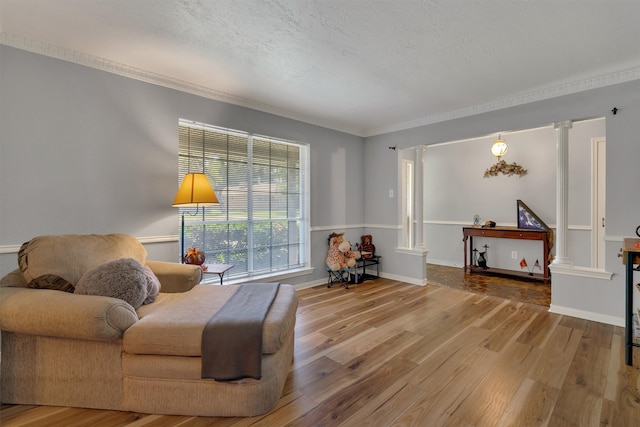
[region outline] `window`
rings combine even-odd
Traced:
[[[227,273],[231,277],[255,276],[305,267],[309,264],[308,171],[308,149],[306,145],[188,121],[179,120],[179,184],[187,172],[204,172],[212,185],[219,201],[218,205],[196,208],[179,208],[180,217],[184,219],[184,248],[195,247],[205,252],[206,263],[234,263],[234,268]]]

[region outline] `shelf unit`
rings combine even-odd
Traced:
[[[625,326],[625,361],[628,366],[633,366],[633,347],[640,347],[640,337],[636,337],[633,316],[637,311],[637,307],[634,306],[634,293],[639,292],[635,289],[634,282],[634,273],[640,275],[640,247],[636,247],[637,244],[640,245],[640,238],[625,238],[623,241],[623,262],[625,266],[626,299]]]
[[[365,280],[374,279],[381,277],[379,271],[380,266],[381,256],[373,255],[368,258],[362,257],[356,261],[354,281],[355,282],[359,283]],[[376,275],[366,273],[366,267],[373,267],[374,265],[376,268]],[[361,274],[359,272],[361,268]]]

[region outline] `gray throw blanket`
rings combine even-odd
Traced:
[[[220,381],[227,381],[248,378],[261,379],[261,373],[263,330],[263,324],[270,307],[278,291],[279,283],[239,284],[239,288],[208,322],[204,329],[202,337],[202,367],[201,378],[206,379],[214,379]]]

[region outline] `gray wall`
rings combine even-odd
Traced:
[[[509,163],[516,162],[529,171],[523,176],[500,176],[484,178],[484,171],[496,162],[489,150],[496,135],[428,146],[425,152],[425,216],[425,240],[430,248],[429,259],[431,263],[459,266],[463,265],[463,245],[461,239],[461,227],[471,225],[474,214],[478,214],[483,222],[491,220],[502,226],[517,226],[516,202],[519,198],[550,227],[555,228],[556,202],[556,153],[557,131],[550,125],[542,128],[513,132],[501,132],[509,147],[504,160]],[[605,118],[575,122],[569,132],[569,256],[575,264],[589,267],[591,262],[591,138],[605,136]],[[489,266],[520,271],[519,261],[524,257],[532,268],[536,259],[542,260],[542,243],[497,239],[476,239],[473,245],[481,251],[484,244],[488,244]],[[517,259],[511,258],[511,251],[517,251]]]
[[[614,273],[612,281],[588,283],[589,292],[579,291],[586,279],[554,277],[552,298],[562,305],[576,305],[576,310],[600,312],[606,316],[619,316],[623,309],[623,268],[617,255],[623,236],[631,236],[640,222],[640,200],[635,191],[640,178],[639,160],[640,110],[640,79],[620,84],[378,136],[362,138],[173,90],[36,54],[0,45],[0,274],[15,268],[15,248],[38,234],[127,232],[143,240],[152,259],[175,260],[178,252],[178,216],[171,203],[177,187],[177,135],[178,117],[308,143],[311,149],[311,182],[312,266],[316,268],[314,275],[293,279],[292,283],[323,281],[326,238],[332,230],[345,230],[352,241],[365,231],[373,235],[378,253],[384,256],[382,271],[390,277],[413,278],[422,275],[421,257],[395,252],[398,239],[398,154],[400,149],[490,135],[500,131],[533,129],[561,121],[606,117],[607,158],[607,248],[606,269]],[[463,157],[458,168],[443,172],[442,185],[453,179],[462,182],[465,173],[481,174],[492,161],[484,142],[479,158]],[[584,224],[584,190],[579,182],[572,182],[570,224]],[[500,221],[501,212],[478,212],[473,204],[462,204],[442,216],[469,222],[474,213]],[[451,244],[448,232],[433,233],[425,230],[429,238],[424,242],[435,252]],[[546,222],[552,213],[547,206],[537,207],[541,197],[538,193],[522,197]],[[531,169],[539,160],[520,157],[515,136],[507,160],[515,160]],[[514,192],[504,201],[508,221],[515,209]],[[455,260],[462,251],[452,246],[440,258]],[[495,185],[502,177],[489,182],[479,177],[479,188]],[[543,195],[552,194],[546,175],[538,178],[545,182]],[[610,111],[613,107],[620,109],[615,117]],[[394,190],[394,198],[387,196],[390,189]]]
[[[170,206],[178,186],[177,150],[178,144],[178,119],[182,118],[310,144],[311,182],[312,266],[317,269],[313,275],[289,280],[293,283],[325,279],[324,269],[328,234],[335,228],[347,229],[352,240],[361,234],[364,213],[363,138],[162,87],[52,58],[0,45],[0,274],[4,274],[16,267],[15,248],[32,237],[43,234],[120,232],[134,235],[145,243],[150,259],[177,260],[179,252],[177,237],[179,230],[177,209]]]
[[[613,273],[611,280],[593,280],[586,278],[556,275],[552,285],[552,307],[557,296],[558,307],[574,306],[576,316],[595,311],[605,321],[619,321],[624,314],[624,272],[618,254],[623,237],[632,236],[640,222],[640,198],[637,194],[637,184],[640,180],[640,79],[628,82],[476,115],[367,138],[365,154],[367,165],[374,165],[365,171],[365,183],[373,181],[384,188],[397,188],[397,172],[394,159],[389,157],[386,148],[392,145],[402,149],[424,144],[433,144],[491,135],[499,131],[529,129],[547,126],[555,122],[601,117],[606,117],[607,162],[606,183],[606,207],[607,215],[606,258],[605,269]],[[374,225],[367,230],[375,235],[377,230],[374,224],[398,224],[397,211],[388,206],[388,199],[379,197],[379,187],[366,185],[365,190],[365,223]],[[449,179],[458,180],[462,171],[473,168],[483,171],[491,161],[484,153],[482,159],[464,159],[456,169],[444,174],[441,179],[444,186]],[[475,210],[471,204],[461,202],[460,208],[448,214],[453,218],[470,221]],[[426,245],[436,251],[440,245],[450,245],[450,235],[444,234],[431,235]],[[582,223],[584,219],[577,209],[569,217],[569,223]],[[462,250],[455,247],[439,257],[454,259]],[[545,220],[550,211],[545,208],[537,211]],[[514,152],[514,160],[529,166],[529,160],[516,158]],[[571,202],[577,207],[583,205],[571,196]],[[583,192],[576,183],[572,183],[575,192]],[[380,233],[392,238],[387,229],[381,229]],[[613,107],[619,108],[616,116],[611,113]],[[507,206],[515,207],[515,201],[509,200]],[[536,199],[526,194],[525,202]],[[530,207],[536,208],[537,202],[531,202]],[[476,178],[483,184],[483,178]]]

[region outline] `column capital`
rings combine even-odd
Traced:
[[[572,127],[572,122],[571,120],[567,120],[567,121],[558,122],[554,122],[554,129],[564,128],[569,129],[573,128]]]

